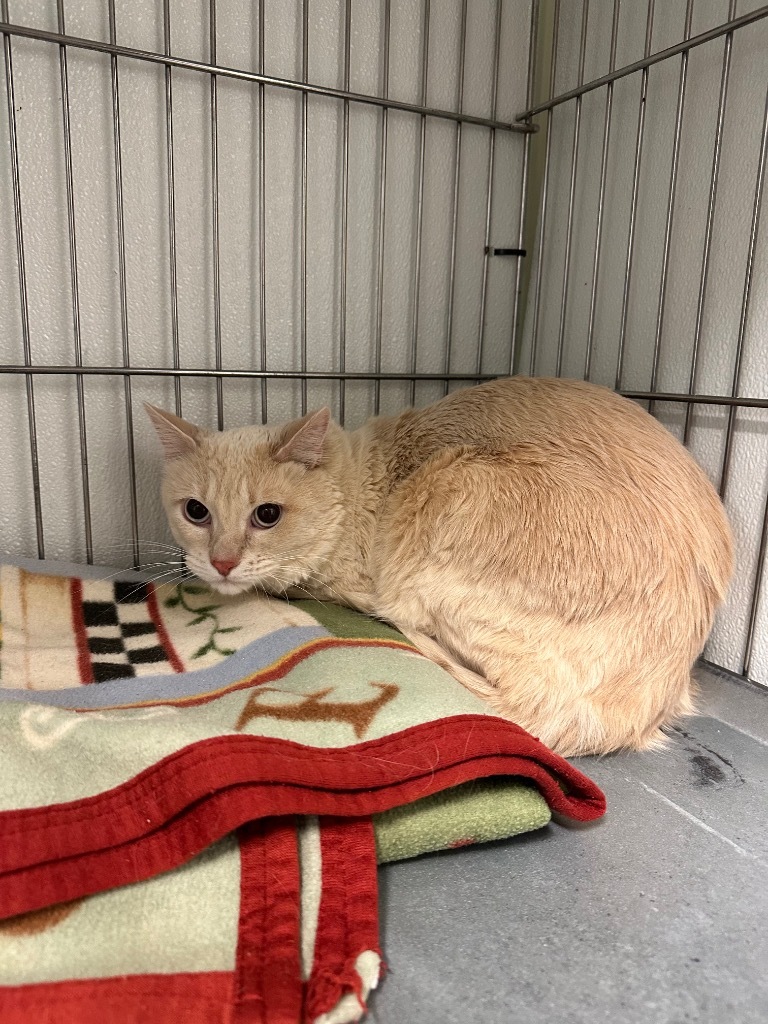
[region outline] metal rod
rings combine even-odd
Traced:
[[[343,104],[342,180],[341,244],[340,287],[340,314],[339,369],[343,374],[346,370],[347,295],[348,251],[349,176],[349,99],[344,99]],[[351,0],[346,0],[344,30],[344,91],[349,92],[351,56]],[[339,422],[344,427],[346,407],[346,381],[342,379],[339,386]]]
[[[119,81],[117,55],[111,54],[111,78],[116,207],[119,293],[120,297],[122,357],[124,369],[130,367],[129,324],[128,319],[126,253],[123,198],[122,153],[120,122]],[[130,505],[133,564],[137,566],[141,562],[138,532],[138,503],[133,425],[132,386],[131,376],[124,375],[124,395],[128,468],[130,484]],[[110,41],[114,43],[116,36],[115,0],[108,0],[109,30]]]
[[[544,111],[635,73],[685,52],[768,17],[768,5],[764,5],[737,18],[732,19],[713,28],[658,52],[652,55],[646,54],[644,58],[578,87],[551,98],[546,102],[530,108],[516,116],[516,123],[523,122]]]
[[[638,391],[624,389],[620,393],[625,397],[638,400],[664,402],[677,402],[696,405],[710,405],[740,408],[768,408],[768,399],[751,398],[717,395],[693,395],[685,393]]]
[[[598,198],[598,205],[595,238],[595,247],[593,265],[584,375],[585,380],[590,379],[593,352],[597,297],[602,241],[603,219],[605,199],[605,188],[607,172],[613,102],[613,81],[606,87],[606,99],[603,132],[603,143]],[[610,72],[615,69],[620,10],[620,0],[614,0],[610,48],[609,65]]]
[[[485,329],[489,263],[495,153],[496,133],[492,128],[489,132],[489,142],[487,168],[487,189],[484,251],[481,290],[481,297],[476,358],[476,369],[479,373],[482,367]],[[501,34],[501,15],[502,11],[501,0],[496,0],[494,39],[494,53],[492,78],[493,84],[491,110],[492,119],[496,119],[499,78]]]
[[[570,266],[575,192],[579,149],[582,98],[578,97],[575,104],[575,113],[571,163],[571,169],[567,215],[563,281],[561,300],[556,367],[556,376],[560,377],[562,373]],[[577,82],[581,85],[583,81],[586,50],[589,9],[589,0],[582,0],[581,33]]]
[[[165,65],[166,104],[166,142],[168,209],[169,255],[171,314],[172,355],[174,367],[180,367],[177,264],[175,195],[173,121],[172,69],[170,65]],[[170,0],[163,0],[164,30],[164,44],[166,55],[171,53]],[[179,378],[174,380],[175,410],[179,417],[182,413],[181,382]]]
[[[689,52],[684,50],[681,57],[674,135],[666,216],[656,327],[655,332],[650,390],[654,391],[657,387],[666,299],[670,249],[675,208],[681,133],[685,103]],[[687,0],[684,33],[684,39],[690,38],[693,12],[693,0]],[[649,412],[654,413],[654,402],[649,405]]]
[[[419,164],[417,211],[417,224],[414,259],[413,302],[410,354],[410,368],[415,374],[417,365],[417,355],[422,249],[424,194],[426,137],[426,117],[422,114],[420,129]],[[420,98],[422,105],[426,105],[427,99],[429,59],[430,0],[425,0],[423,22],[422,67],[421,92]],[[410,406],[415,405],[416,395],[416,384],[413,380],[410,390]]]
[[[215,74],[210,75],[211,158],[212,241],[213,304],[214,320],[214,351],[216,368],[221,369],[223,365],[222,352],[220,260],[219,177],[217,79]],[[217,38],[217,21],[216,0],[210,0],[209,11],[209,45],[211,65],[216,63]],[[221,379],[217,377],[216,386],[217,416],[217,426],[220,431],[224,429],[223,393],[223,384]]]
[[[178,68],[267,85],[364,104],[403,111],[458,122],[494,128],[498,130],[525,133],[537,131],[531,124],[514,122],[493,122],[488,119],[437,108],[423,108],[418,105],[392,99],[335,89],[233,68],[129,47],[119,46],[101,41],[72,36],[65,36],[40,29],[13,24],[4,19],[0,24],[0,32],[75,47],[164,65],[168,67]]]
[[[730,70],[733,34],[728,32],[725,39],[718,105],[716,129],[706,220],[701,274],[697,302],[696,316],[689,383],[689,391],[694,394],[697,384],[697,375],[704,309],[708,279],[712,236],[718,186],[723,129]],[[688,445],[690,441],[693,406],[687,406],[685,416],[683,443]],[[737,0],[730,0],[729,9],[729,20],[734,20]]]
[[[373,381],[379,378],[388,381],[475,381],[499,379],[499,374],[412,372],[377,373],[369,372],[307,371],[305,375],[297,371],[223,370],[205,368],[188,368],[120,366],[96,366],[44,365],[31,367],[26,364],[0,364],[0,374],[34,376],[63,375],[149,377],[165,378],[179,374],[182,378],[271,379],[345,380]],[[624,397],[640,401],[672,402],[744,408],[768,409],[768,398],[736,397],[724,395],[692,395],[684,393],[637,391],[624,389],[621,393]]]
[[[744,286],[738,331],[731,393],[733,397],[737,396],[741,387],[741,373],[752,286],[755,255],[759,231],[768,145],[768,92],[767,90],[764,114],[748,247]],[[736,417],[735,405],[729,411],[724,448],[720,486],[720,497],[725,497],[729,477]]]
[[[459,195],[461,168],[462,121],[458,120],[456,127],[452,225],[450,260],[450,271],[444,366],[447,375],[451,366],[456,266],[457,238]],[[463,111],[466,47],[468,0],[462,0],[461,29],[457,107],[459,113]],[[448,393],[448,382],[446,377],[445,392]]]
[[[509,358],[509,372],[514,373],[517,368],[516,363],[519,350],[518,329],[521,285],[522,281],[522,260],[516,260]],[[526,105],[531,106],[535,81],[535,58],[537,43],[539,8],[539,0],[532,0],[529,31],[528,65],[526,87]],[[525,234],[530,148],[530,135],[524,137],[520,199],[518,218],[518,237],[517,248],[523,250]]]
[[[637,203],[644,136],[644,130],[648,83],[648,67],[642,69],[641,90],[636,141],[627,249],[620,327],[616,375],[615,390],[621,390],[628,310],[633,264]],[[652,36],[654,9],[654,0],[648,0],[645,47],[646,56],[650,51]]]
[[[535,376],[540,314],[543,255],[545,236],[552,135],[553,113],[549,112],[547,118],[545,152],[540,204],[538,242],[536,253],[530,359],[529,364],[529,375]],[[554,94],[556,75],[560,12],[560,0],[555,0],[549,87],[550,95]]]
[[[59,47],[60,76],[62,96],[62,116],[65,176],[70,264],[70,275],[75,365],[82,365],[82,348],[77,253],[76,222],[75,214],[68,73],[66,49],[63,45]],[[76,376],[76,386],[83,503],[86,560],[89,565],[93,563],[92,516],[91,508],[85,406],[84,385],[82,376]],[[63,0],[57,0],[58,31],[64,34],[65,28]]]
[[[750,676],[752,658],[757,621],[760,608],[766,560],[766,551],[768,547],[768,496],[764,508],[761,533],[756,564],[748,621],[748,628],[742,670],[742,674],[746,677]]]
[[[267,360],[266,282],[266,185],[265,162],[265,92],[264,81],[259,81],[259,117],[258,158],[259,190],[258,194],[259,214],[259,282],[260,304],[260,370],[266,374]],[[258,30],[259,70],[263,76],[265,53],[265,0],[259,0],[258,19]],[[267,423],[268,405],[267,378],[265,374],[261,381],[262,423]]]
[[[302,91],[301,98],[301,215],[300,238],[300,366],[303,373],[307,368],[307,220],[308,164],[308,94]],[[302,81],[307,82],[308,76],[309,0],[302,0]],[[301,399],[301,415],[306,414],[308,393],[306,378],[300,381]]]
[[[7,33],[3,39],[4,49],[13,199],[22,337],[22,342],[25,370],[32,365],[27,284],[24,248],[24,239],[16,115],[15,94],[13,75],[11,40]],[[35,522],[38,557],[42,559],[45,555],[35,404],[33,376],[26,371],[25,380]],[[0,0],[0,13],[5,22],[8,18],[8,0]]]
[[[374,363],[377,374],[381,372],[382,360],[383,305],[385,249],[386,201],[388,134],[388,109],[384,106],[382,113],[380,152],[380,170],[379,223],[378,236],[376,330],[374,341]],[[384,9],[384,23],[383,81],[382,94],[385,99],[388,95],[389,83],[389,64],[391,29],[391,0],[385,0]],[[380,408],[381,385],[378,379],[374,386],[374,414],[378,415]]]
[[[177,376],[184,378],[260,379],[321,380],[399,381],[419,380],[429,381],[458,380],[493,380],[498,378],[499,374],[413,372],[398,372],[378,374],[372,371],[349,371],[342,373],[338,371],[308,371],[304,373],[296,370],[240,370],[200,368],[97,366],[45,365],[31,367],[26,364],[0,364],[0,374],[49,375],[122,376],[153,377],[163,378]]]

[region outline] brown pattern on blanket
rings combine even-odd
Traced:
[[[239,732],[255,717],[266,717],[293,722],[342,722],[352,725],[358,740],[366,733],[379,710],[397,696],[400,690],[398,684],[371,682],[371,686],[377,687],[381,692],[378,696],[362,702],[339,702],[323,701],[324,697],[333,692],[333,687],[323,689],[307,695],[303,700],[286,704],[262,704],[258,698],[265,693],[284,693],[295,696],[291,691],[285,691],[274,688],[259,688],[252,693],[238,719],[236,728]]]

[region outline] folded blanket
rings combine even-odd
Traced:
[[[580,821],[597,817],[604,811],[604,797],[588,779],[521,729],[501,719],[388,626],[334,606],[245,595],[227,598],[190,583],[163,587],[118,576],[102,580],[48,575],[6,565],[0,568],[0,750],[0,1020],[4,1022],[196,1022],[255,1021],[271,1024],[357,1020],[380,971],[376,906],[376,862],[508,835],[546,824],[551,808]]]

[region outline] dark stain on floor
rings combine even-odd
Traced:
[[[673,726],[670,731],[685,741],[685,749],[688,754],[692,755],[689,759],[695,784],[702,787],[718,786],[729,783],[739,785],[745,783],[745,778],[728,758],[708,747],[695,737],[683,729]],[[728,771],[724,771],[721,765],[725,766]]]
[[[720,768],[713,759],[703,754],[696,754],[690,758],[690,763],[692,767],[694,776],[694,780],[697,785],[705,787],[718,785],[727,781],[727,776]]]

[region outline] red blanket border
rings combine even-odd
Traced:
[[[534,781],[553,810],[581,822],[602,816],[606,800],[598,787],[578,770],[514,724],[486,715],[463,715],[415,726],[397,733],[344,748],[320,749],[278,739],[240,734],[219,737],[184,747],[121,785],[96,796],[57,805],[0,812],[0,919],[148,878],[180,865],[220,838],[248,822],[265,817],[299,814],[363,817],[410,802],[473,779],[498,775],[526,777]]]
[[[145,1021],[156,1024],[230,1024],[233,989],[233,972],[201,972],[192,973],[135,975],[96,979],[78,979],[10,987],[0,987],[0,1006],[3,1024],[105,1024],[138,1024]]]

